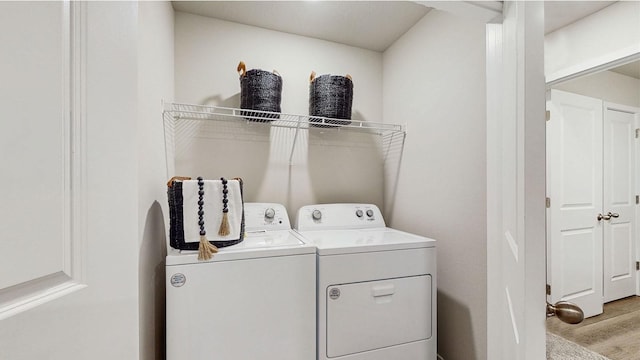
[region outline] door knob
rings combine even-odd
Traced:
[[[569,324],[577,324],[581,323],[584,319],[584,314],[581,308],[575,304],[568,302],[564,301],[560,301],[552,305],[548,301],[546,304],[546,309],[547,317],[557,316],[559,320]]]
[[[599,221],[604,220],[602,219],[606,220],[610,220],[611,218],[611,213],[610,213],[606,215],[598,214],[597,219]],[[616,215],[618,215],[617,213]]]
[[[618,218],[619,216],[619,214],[617,213],[608,212],[608,214],[607,215],[612,218]]]

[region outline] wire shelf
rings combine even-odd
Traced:
[[[237,124],[245,124],[249,126],[263,126],[295,129],[292,134],[293,140],[289,161],[291,165],[299,130],[320,131],[329,134],[334,131],[362,132],[382,136],[383,139],[390,138],[404,138],[406,133],[404,126],[396,124],[377,123],[367,121],[336,119],[304,115],[300,115],[224,107],[178,103],[164,103],[163,114],[165,138],[165,148],[167,159],[167,172],[169,176],[173,173],[173,165],[172,160],[175,154],[176,143],[181,141],[176,138],[179,124],[184,120],[221,121],[233,122]]]
[[[328,129],[356,131],[364,131],[376,134],[383,135],[390,133],[404,133],[406,129],[401,125],[395,124],[377,123],[366,121],[336,119],[312,116],[280,113],[243,109],[176,103],[166,103],[164,107],[164,114],[170,116],[175,120],[182,119],[201,120],[224,121],[244,121],[254,123],[261,123],[266,125],[278,127],[312,129]]]

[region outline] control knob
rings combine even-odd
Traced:
[[[358,218],[362,218],[363,216],[363,211],[359,209],[357,210],[356,211],[356,215]]]
[[[322,215],[321,211],[316,209],[317,210],[313,210],[312,214],[312,218],[317,221],[321,220],[322,216]]]
[[[369,209],[366,212],[366,213],[368,217],[373,217],[374,214],[373,210]]]
[[[272,208],[267,208],[265,211],[264,215],[265,219],[271,221],[274,219],[275,215],[275,210]]]

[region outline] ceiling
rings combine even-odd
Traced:
[[[175,10],[268,29],[311,37],[377,51],[384,51],[427,13],[432,8],[410,1],[172,1]],[[551,32],[611,5],[614,1],[545,1],[545,33]],[[483,2],[473,2],[480,7]],[[429,1],[420,2],[428,5]]]
[[[432,9],[412,1],[172,1],[175,10],[268,29],[321,39],[376,51],[384,51]],[[545,33],[550,33],[598,11],[616,2],[614,1],[545,1]],[[640,61],[611,70],[624,75],[640,79]]]
[[[376,51],[384,51],[425,15],[431,9],[422,5],[407,1],[174,1],[173,6],[175,10],[239,23],[294,34],[336,42]]]

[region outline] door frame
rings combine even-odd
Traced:
[[[486,33],[487,65],[487,359],[503,359],[505,343],[516,348],[506,349],[514,359],[542,359],[545,353],[545,331],[544,327],[545,311],[545,228],[545,129],[544,112],[545,98],[543,48],[544,44],[543,5],[535,2],[509,2],[522,7],[512,20],[516,26],[507,28],[500,24],[488,24]],[[505,312],[511,304],[506,304],[504,285],[508,274],[504,274],[502,220],[502,171],[500,122],[503,117],[501,96],[507,83],[516,90],[516,100],[514,104],[519,125],[518,131],[519,152],[515,169],[520,175],[517,221],[521,239],[521,269],[521,281],[524,293],[522,303],[518,303],[522,313],[518,314],[519,324],[511,313],[511,319]],[[517,53],[517,66],[515,71],[504,71],[503,52],[507,55],[508,46]],[[503,39],[510,39],[511,44],[507,44]],[[513,333],[520,334],[513,339]]]
[[[593,74],[599,72],[604,71],[636,61],[640,59],[640,51],[635,52],[622,52],[601,58],[596,61],[591,61],[585,62],[561,71],[555,74],[550,78],[546,79],[546,84],[548,90],[554,85],[577,78]],[[558,73],[562,73],[562,75],[557,75]]]
[[[604,57],[601,62],[587,62],[566,70],[563,76],[551,79],[547,79],[546,86],[546,92],[549,92],[553,86],[579,77],[591,75],[602,71],[606,71],[616,67],[640,60],[640,52],[620,54],[619,58]],[[637,140],[635,144],[636,152],[636,194],[640,194],[640,145]],[[636,261],[640,261],[640,230],[637,229],[640,224],[640,211],[636,211]],[[640,296],[640,276],[636,276],[636,296]],[[636,114],[636,129],[640,127],[640,114]],[[548,233],[545,225],[545,238]]]

